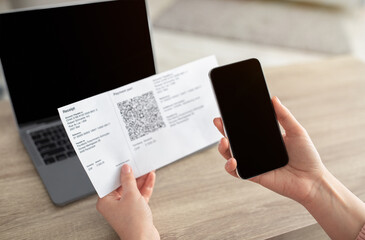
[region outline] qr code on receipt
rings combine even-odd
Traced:
[[[149,134],[158,130],[158,129],[166,127],[166,125],[162,117],[155,98],[152,91],[151,91],[127,100],[117,103],[120,113],[125,124],[131,141],[138,139]]]

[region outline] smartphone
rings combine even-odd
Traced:
[[[274,109],[261,66],[260,62],[255,58],[211,69],[210,77],[222,118],[225,132],[230,144],[231,155],[237,160],[237,167],[236,171],[238,176],[243,179],[247,179],[284,166],[288,163],[288,155],[283,140]]]

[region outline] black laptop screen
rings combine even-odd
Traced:
[[[19,125],[39,120],[57,116],[57,108],[65,105],[121,86],[146,77],[155,74],[155,69],[146,8],[144,0],[118,0],[80,5],[0,14],[0,56],[9,92]]]

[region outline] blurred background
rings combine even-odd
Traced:
[[[264,67],[288,65],[303,62],[316,61],[339,56],[354,56],[365,61],[365,0],[295,0],[287,1],[263,0],[259,1],[247,0],[147,0],[151,21],[153,44],[158,72],[164,71],[188,62],[210,55],[216,55],[220,65],[253,57],[259,59]],[[0,12],[4,12],[22,8],[30,8],[52,4],[56,4],[76,1],[66,0],[0,0]],[[8,98],[4,85],[4,80],[0,75],[0,99]]]

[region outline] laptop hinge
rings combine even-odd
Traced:
[[[51,117],[35,121],[30,122],[23,124],[19,124],[19,128],[23,128],[27,126],[33,126],[45,124],[51,123],[56,121],[60,121],[60,120],[59,116],[55,116]]]

